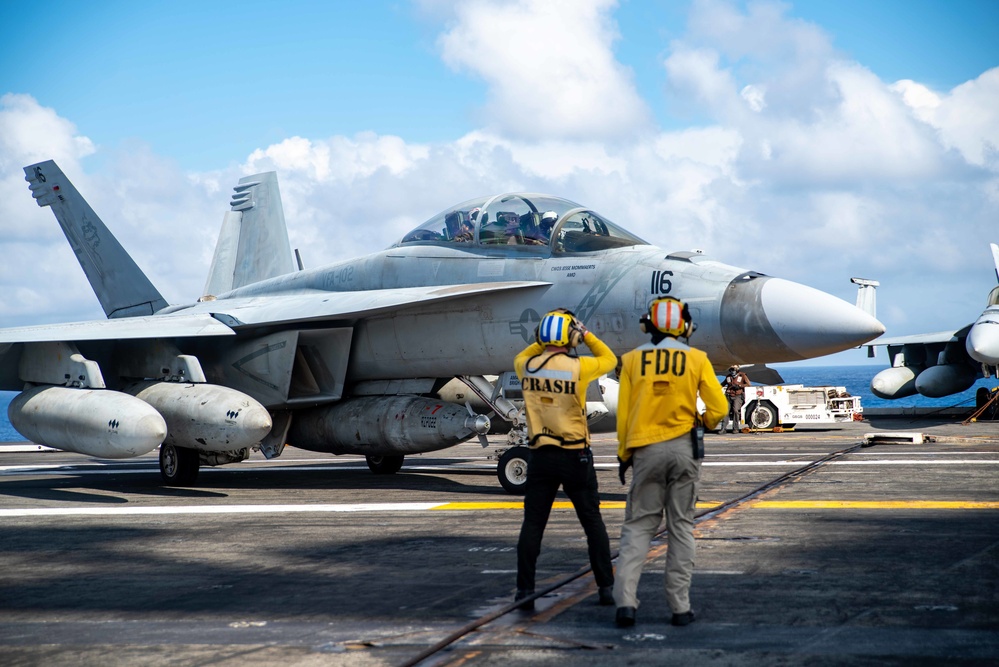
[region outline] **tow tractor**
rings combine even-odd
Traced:
[[[792,428],[800,423],[816,424],[861,421],[863,412],[859,396],[851,396],[843,386],[824,386],[808,387],[798,384],[785,385],[753,385],[746,389],[743,410],[743,420],[750,430],[783,430]]]

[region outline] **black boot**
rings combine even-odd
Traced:
[[[636,607],[618,607],[616,611],[615,624],[621,628],[630,627],[635,624],[636,612]]]
[[[515,595],[514,602],[519,601],[534,595],[535,591],[532,589],[518,589]],[[535,608],[535,603],[533,599],[518,605],[518,609],[525,611],[533,611]]]
[[[671,622],[672,626],[685,626],[695,622],[695,617],[694,612],[691,610],[684,613],[678,614],[673,614]]]

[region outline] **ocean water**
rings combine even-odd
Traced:
[[[894,400],[881,399],[873,395],[870,390],[870,382],[876,374],[888,367],[877,365],[836,366],[801,366],[776,364],[776,368],[787,384],[802,384],[808,386],[843,386],[852,395],[861,397],[861,405],[865,408],[906,408],[911,407],[934,408],[963,407],[974,408],[977,389],[982,386],[991,389],[999,385],[997,378],[979,378],[971,388],[963,392],[936,399],[916,395]]]
[[[981,378],[967,391],[938,399],[931,399],[918,395],[890,401],[875,397],[870,391],[870,380],[884,367],[876,365],[836,366],[818,366],[778,365],[774,367],[779,371],[787,384],[802,384],[808,386],[843,386],[852,395],[861,396],[861,404],[863,408],[910,407],[943,408],[952,407],[974,407],[976,390],[980,387],[993,388],[999,385],[999,381],[994,378]],[[7,407],[17,392],[0,392],[0,442],[16,442],[26,440],[10,424],[7,418]]]
[[[11,401],[18,392],[0,391],[0,442],[18,442],[25,441],[25,438],[21,435],[11,426],[7,417],[7,413],[8,407]]]

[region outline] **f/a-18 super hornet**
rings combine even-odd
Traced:
[[[880,372],[872,379],[871,389],[874,394],[884,399],[895,399],[918,394],[929,397],[938,398],[965,391],[973,385],[978,377],[999,377],[999,285],[990,291],[985,309],[975,322],[954,330],[879,339],[868,345],[868,354],[873,357],[875,347],[886,346],[891,367]],[[999,245],[990,243],[997,280],[999,280]],[[986,396],[989,390],[982,388],[978,399],[980,405]]]
[[[9,408],[10,423],[28,439],[56,448],[100,457],[129,458],[160,448],[160,470],[167,484],[192,484],[200,467],[244,460],[255,447],[271,458],[289,445],[323,453],[364,455],[374,472],[396,472],[406,455],[443,449],[486,432],[490,415],[475,414],[470,406],[441,401],[438,391],[458,377],[500,417],[523,431],[518,411],[502,390],[516,353],[533,340],[536,324],[547,310],[565,306],[619,354],[644,342],[637,320],[654,297],[670,294],[688,303],[697,327],[695,342],[719,365],[800,360],[855,347],[883,333],[882,324],[853,305],[813,288],[721,263],[696,252],[664,252],[582,205],[545,194],[513,193],[479,197],[445,209],[381,252],[309,270],[293,259],[274,171],[241,178],[226,212],[203,296],[188,304],[168,304],[54,162],[48,161],[24,167],[36,203],[51,207],[108,317],[103,320],[0,330],[0,389],[19,391]],[[500,480],[508,483],[521,450],[501,456]]]

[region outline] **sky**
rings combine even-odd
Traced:
[[[580,202],[667,251],[697,249],[726,263],[807,284],[854,302],[853,276],[879,280],[878,315],[890,336],[955,329],[976,320],[996,279],[987,243],[999,241],[999,2],[906,0],[777,2],[589,0],[294,2],[55,2],[0,4],[0,327],[103,318],[103,313],[51,213],[34,205],[21,167],[46,159],[55,159],[170,303],[189,303],[201,295],[231,189],[242,176],[276,169],[293,246],[309,268],[383,249],[424,220],[458,202],[503,191],[547,192]],[[836,363],[866,363],[863,350],[826,357]]]

